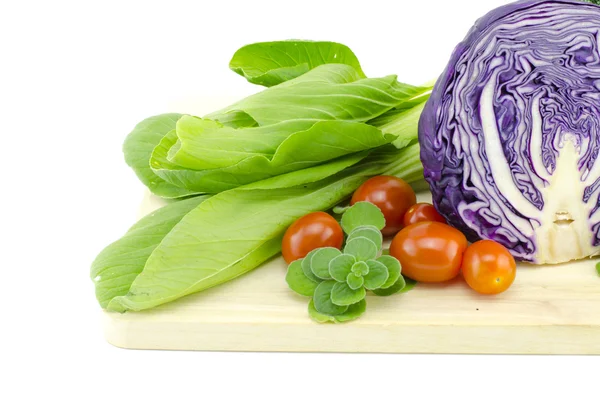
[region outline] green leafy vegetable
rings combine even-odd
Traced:
[[[90,275],[95,284],[96,290],[96,296],[102,308],[106,308],[113,298],[127,294],[131,285],[138,275],[143,271],[148,259],[161,243],[162,241],[183,218],[187,214],[205,200],[207,196],[199,196],[169,204],[149,214],[136,223],[122,238],[105,248],[97,257],[92,265]]]
[[[308,213],[328,209],[347,198],[370,176],[389,171],[410,182],[421,179],[422,170],[418,158],[418,148],[414,145],[400,151],[383,150],[370,158],[324,180],[294,187],[286,187],[284,179],[273,178],[273,189],[269,189],[270,183],[265,181],[220,193],[203,201],[184,216],[167,234],[162,236],[158,245],[143,261],[139,261],[135,276],[121,277],[132,273],[123,265],[122,255],[140,244],[124,245],[124,251],[110,250],[102,254],[103,260],[114,264],[115,292],[105,307],[112,311],[144,310],[211,287],[236,277],[254,268],[279,252],[281,237],[289,225],[298,218]]]
[[[231,69],[252,83],[270,87],[295,78],[322,64],[333,63],[339,63],[348,65],[354,68],[360,76],[365,77],[358,60],[352,51],[345,45],[332,42],[319,42],[288,40],[290,41],[267,42],[251,44],[240,48],[234,55],[229,65]]]
[[[265,190],[230,190],[209,198],[187,214],[162,241],[148,259],[143,270],[134,281],[127,295],[114,298],[108,308],[117,311],[146,309],[222,283],[254,268],[279,252],[281,237],[287,227],[296,219],[309,212],[333,206],[342,197],[350,194],[354,185],[343,179],[339,181],[323,181],[307,187]],[[244,211],[235,210],[244,207]]]
[[[270,174],[277,175],[354,153],[379,147],[391,142],[396,138],[393,134],[384,135],[379,129],[365,124],[346,121],[318,121],[294,120],[261,127],[238,130],[223,126],[213,121],[188,116],[184,116],[177,123],[178,146],[171,147],[168,160],[177,165],[196,170],[223,168],[233,166],[244,160],[254,159],[254,166],[260,173],[265,173],[262,168],[285,168],[277,173],[273,169]]]
[[[364,288],[360,288],[354,289],[349,287],[348,283],[342,282],[336,282],[332,290],[331,295],[332,302],[337,305],[350,305],[359,302],[365,298],[366,292]]]
[[[389,296],[398,293],[404,293],[413,289],[417,282],[406,277],[400,276],[401,270],[400,262],[395,258],[387,255],[383,255],[377,260],[387,266],[390,276],[388,281],[378,289],[374,289],[373,293],[379,296]],[[390,285],[391,280],[395,279],[396,273],[399,277]]]
[[[336,305],[332,300],[332,291],[337,282],[334,281],[322,281],[316,288],[313,296],[313,300],[315,308],[318,312],[328,315],[333,316],[340,315],[347,311],[348,307],[347,305]]]
[[[358,261],[352,266],[351,271],[356,277],[365,276],[369,274],[369,267],[367,263],[363,261]]]
[[[304,275],[308,278],[313,281],[318,282],[323,281],[313,273],[311,266],[312,261],[312,257],[316,254],[316,251],[311,251],[306,257],[302,259],[301,265]]]
[[[259,154],[265,156],[273,156],[279,145],[290,135],[299,131],[304,131],[316,124],[312,121],[300,120],[293,120],[263,127],[237,129],[225,126],[212,120],[189,116],[182,116],[176,124],[176,133],[178,140],[175,145],[171,147],[168,153],[168,160],[182,167],[201,170],[228,167],[234,165],[243,160]]]
[[[360,155],[349,159],[352,163],[367,155],[367,151],[384,145],[393,141],[395,137],[391,134],[383,135],[379,129],[364,124],[344,121],[324,121],[308,123],[304,121],[285,122],[263,127],[238,130],[222,126],[213,121],[184,116],[177,124],[177,132],[168,134],[155,149],[151,163],[154,171],[165,179],[198,191],[217,193],[224,190],[307,168],[337,159],[344,158],[345,163],[355,152]],[[236,145],[226,145],[227,141],[237,141]]]
[[[349,288],[355,290],[363,288],[364,284],[364,278],[362,275],[358,275],[355,273],[350,273],[346,278],[346,283],[348,284]]]
[[[367,80],[352,67],[342,64],[327,64],[316,68],[297,78],[249,97],[227,108],[202,118],[173,114],[157,116],[140,123],[123,144],[126,160],[152,192],[163,197],[174,198],[203,193],[217,193],[276,176],[310,168],[318,164],[327,165],[332,163],[333,171],[325,176],[319,175],[312,180],[320,180],[355,163],[369,154],[369,150],[393,141],[397,148],[405,147],[416,139],[416,131],[404,127],[404,118],[410,125],[417,122],[407,114],[405,103],[412,103],[416,97],[423,96],[424,88],[398,83],[395,76]],[[388,111],[394,112],[395,117],[368,126],[364,121],[377,120]]]
[[[126,163],[133,169],[138,177],[148,188],[154,194],[167,198],[177,198],[192,195],[196,193],[180,186],[176,186],[166,181],[154,173],[150,167],[150,158],[153,151],[167,133],[174,129],[177,121],[184,115],[175,113],[169,113],[148,118],[137,124],[132,132],[127,137],[123,145],[123,151]]]
[[[258,127],[258,123],[250,115],[243,111],[232,111],[221,115],[220,122],[221,125],[237,129],[249,128]]]
[[[345,313],[340,315],[332,316],[323,314],[317,311],[314,305],[314,301],[312,299],[309,303],[308,309],[310,317],[315,321],[319,323],[325,323],[330,322],[337,323],[341,323],[353,320],[360,317],[366,310],[366,300],[363,300],[355,304],[349,306]]]
[[[362,303],[365,299],[366,291],[370,290],[381,296],[388,296],[399,292],[407,286],[401,274],[401,267],[398,260],[388,255],[378,256],[381,249],[382,235],[380,230],[384,225],[383,216],[376,206],[367,202],[360,202],[345,210],[346,224],[344,230],[350,231],[343,253],[334,248],[319,248],[312,251],[302,260],[291,264],[296,268],[288,270],[288,278],[293,274],[292,282],[288,280],[291,289],[305,296],[315,285],[313,298],[309,304],[309,314],[316,322],[341,322],[340,315],[350,313],[345,319],[349,320],[357,318],[363,313]],[[301,267],[308,267],[308,263],[311,267],[301,271]],[[310,288],[303,287],[310,282]],[[360,304],[360,308],[353,306]]]
[[[366,289],[372,290],[380,288],[387,281],[389,277],[389,273],[386,266],[379,262],[375,260],[368,260],[367,264],[369,268],[368,273],[364,277],[364,285]]]
[[[248,97],[224,109],[203,117],[221,122],[225,114],[234,111],[243,111],[255,120],[259,126],[264,126],[290,120],[304,119],[309,120],[340,120],[365,122],[375,118],[413,98],[421,92],[422,88],[409,85],[398,82],[397,77],[392,75],[380,78],[364,78],[351,66],[340,64],[324,64],[295,79],[291,80]]]
[[[211,287],[220,284],[247,272],[279,253],[281,238],[288,226],[300,217],[308,213],[331,208],[351,195],[364,181],[384,168],[398,168],[400,177],[410,182],[419,179],[422,171],[411,147],[396,153],[396,161],[390,162],[388,150],[326,179],[305,185],[286,187],[283,180],[275,180],[273,189],[269,189],[269,183],[265,181],[220,193],[205,200],[184,216],[160,242],[141,266],[143,269],[130,284],[125,282],[119,289],[120,293],[110,300],[107,309],[113,311],[144,310]],[[117,256],[108,259],[117,263],[121,260]]]
[[[332,212],[337,215],[343,215],[343,214],[349,207],[350,206],[342,205],[338,205],[332,209]]]
[[[405,287],[399,292],[403,293],[407,292],[411,290],[418,284],[416,280],[413,280],[407,277],[404,277],[406,283]]]
[[[407,292],[403,290],[407,287],[407,283],[405,279],[406,278],[400,277],[393,285],[387,288],[374,289],[372,292],[377,295],[385,297],[386,296],[390,296],[399,292]]]
[[[368,151],[391,142],[410,142],[417,134],[412,130],[409,135],[399,128],[389,129],[389,133],[383,133],[381,127],[363,124],[421,93],[422,88],[398,83],[394,76],[377,79],[361,79],[350,66],[338,64],[321,65],[300,77],[249,97],[225,109],[202,118],[183,116],[177,121],[174,130],[162,132],[162,138],[156,143],[150,159],[151,171],[165,182],[193,192],[216,193],[280,175],[343,159],[347,162],[353,159],[352,155],[367,156]]]
[[[347,242],[359,237],[363,237],[368,239],[376,245],[378,251],[382,250],[383,239],[382,235],[380,231],[377,227],[373,226],[363,226],[355,228],[348,236]]]
[[[276,85],[212,114],[200,118],[178,114],[161,115],[142,121],[126,139],[124,149],[126,161],[154,194],[171,198],[193,197],[169,205],[139,222],[122,238],[103,250],[91,266],[98,299],[107,310],[120,311],[148,309],[225,282],[247,272],[279,253],[282,235],[294,220],[311,212],[328,210],[348,199],[354,190],[370,177],[382,174],[395,175],[411,183],[422,182],[423,174],[416,137],[415,118],[420,111],[417,107],[429,96],[430,89],[399,83],[395,76],[367,79],[343,45],[330,54],[341,63],[332,63],[323,43],[306,44],[298,43],[307,53],[288,64],[279,60],[277,53],[289,43],[262,48],[265,57],[274,60],[270,65],[244,51],[236,55],[240,72],[255,82]],[[286,280],[294,292],[315,297],[317,286],[324,282],[331,284],[329,295],[322,291],[315,307],[335,307],[331,297],[334,284],[343,282],[355,292],[349,298],[347,288],[337,287],[336,299],[353,302],[364,287],[366,274],[357,276],[350,271],[358,260],[376,260],[382,244],[380,235],[372,233],[376,225],[359,225],[349,240],[350,248],[357,256],[338,253],[317,258],[314,265],[306,259],[290,267]],[[319,321],[345,322],[361,315],[367,306],[364,300],[346,306],[344,314],[335,309]],[[309,70],[293,69],[306,62]],[[395,275],[384,262],[390,278]],[[211,193],[215,196],[196,196],[202,193]],[[324,55],[320,60],[315,56],[318,52]],[[382,286],[392,283],[388,278]]]
[[[329,271],[329,265],[330,261],[337,257],[341,255],[341,252],[335,248],[327,247],[315,250],[311,258],[311,269],[314,275],[321,279],[326,280],[333,279]]]
[[[379,231],[385,227],[385,217],[378,207],[368,202],[358,202],[344,213],[341,221],[341,225],[345,233],[351,235],[355,229],[367,226],[371,226]]]
[[[400,149],[412,143],[416,138],[418,134],[418,125],[420,117],[425,107],[425,103],[421,103],[407,109],[403,108],[392,110],[373,120],[369,121],[369,124],[378,127],[385,133],[397,136],[397,138],[393,143],[396,147]],[[407,106],[407,102],[405,102],[399,106]],[[430,95],[425,95],[424,98],[428,99]],[[422,89],[427,91],[427,88]]]
[[[348,241],[344,249],[344,253],[354,256],[358,261],[364,261],[375,258],[378,252],[377,245],[372,241],[365,237],[357,237],[353,239]]]
[[[319,283],[307,277],[304,272],[301,265],[302,260],[297,260],[292,262],[288,268],[286,276],[286,281],[291,289],[297,293],[304,296],[312,297],[317,286]]]
[[[419,87],[399,83],[394,75],[381,78],[365,78],[356,58],[348,48],[335,42],[284,41],[249,45],[239,50],[232,60],[232,67],[252,80],[268,73],[279,75],[282,83],[244,99],[224,109],[206,116],[202,119],[175,113],[151,117],[138,124],[127,138],[123,147],[126,161],[135,171],[139,178],[153,193],[163,197],[176,198],[205,193],[217,193],[280,175],[312,167],[316,164],[333,162],[337,166],[329,175],[313,177],[313,182],[327,177],[351,165],[351,160],[369,155],[368,150],[392,141],[397,148],[403,148],[414,142],[417,136],[416,127],[422,104],[429,96],[431,86]],[[305,70],[299,74],[279,73],[282,68],[300,66]],[[346,123],[320,124],[325,121],[358,123],[350,128]],[[343,158],[345,163],[336,161]]]
[[[343,254],[333,259],[329,263],[329,272],[334,280],[341,282],[344,282],[352,271],[352,267],[356,264],[356,259],[354,256],[347,254]]]
[[[385,289],[390,287],[396,283],[400,277],[401,273],[401,265],[399,261],[394,257],[387,255],[382,255],[376,260],[387,268],[389,276],[386,282],[378,288]]]
[[[220,169],[200,171],[187,169],[171,164],[166,158],[167,150],[163,144],[170,146],[169,140],[176,135],[174,130],[172,136],[170,132],[156,148],[152,156],[152,168],[155,173],[176,186],[185,186],[192,190],[209,193],[217,193],[265,180],[266,174],[261,174],[257,168],[252,164],[253,160],[241,162],[231,167]],[[359,152],[313,167],[278,175],[285,185],[309,183],[319,181],[337,173],[359,162],[368,156],[369,152]],[[268,184],[274,183],[269,179]]]

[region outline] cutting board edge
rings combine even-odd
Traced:
[[[159,323],[149,327],[148,323],[121,321],[105,313],[104,330],[106,341],[117,348],[140,350],[181,350],[204,351],[267,352],[374,353],[425,354],[467,354],[600,355],[600,326],[580,325],[380,325],[369,324],[346,327],[342,325],[242,323],[238,324],[216,323]]]

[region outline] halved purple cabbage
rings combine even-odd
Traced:
[[[490,238],[506,246],[517,259],[538,263],[559,263],[600,254],[600,161],[598,157],[600,149],[600,6],[573,0],[529,0],[510,4],[496,9],[479,20],[455,50],[447,68],[439,80],[420,120],[419,135],[425,177],[430,185],[434,204],[451,225],[463,231],[471,241]]]

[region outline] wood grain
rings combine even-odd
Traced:
[[[307,313],[308,299],[295,295],[285,284],[286,264],[280,257],[224,285],[179,300],[145,312],[103,313],[106,339],[115,346],[135,349],[246,351],[426,353],[565,354],[600,354],[600,279],[595,270],[595,261],[590,260],[551,266],[520,265],[515,283],[507,292],[497,296],[481,296],[471,291],[462,279],[439,285],[420,284],[408,293],[385,298],[374,296],[367,296],[368,310],[359,320],[344,324],[318,324],[311,321]],[[154,198],[147,195],[140,216],[162,204]]]

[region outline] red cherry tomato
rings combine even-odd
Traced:
[[[459,274],[464,252],[467,248],[467,239],[461,232],[445,224],[437,222],[421,222],[407,227],[400,231],[393,240],[390,247],[390,254],[400,261],[402,268],[402,273],[410,278],[422,282],[443,282],[453,279]]]
[[[357,202],[366,201],[370,202],[380,208],[386,220],[386,225],[382,232],[385,236],[395,234],[402,228],[404,215],[409,208],[416,203],[416,196],[414,191],[410,185],[401,179],[393,176],[377,176],[368,180],[356,190],[351,200],[351,206]]]
[[[282,253],[284,258],[288,264],[298,259],[304,258],[308,253],[317,248],[326,247],[333,247],[341,249],[343,241],[343,230],[337,221],[329,214],[322,212],[316,212],[307,215],[297,220],[287,229],[282,242]]]
[[[472,289],[482,294],[498,294],[504,292],[511,286],[515,279],[516,275],[516,263],[514,258],[506,248],[500,244],[496,242],[488,240],[484,240],[475,243],[468,247],[464,255],[462,271],[465,280]]]
[[[433,205],[426,203],[419,203],[410,207],[404,216],[404,227],[417,223],[427,221],[433,221],[435,222],[446,223],[446,221],[437,211]]]

